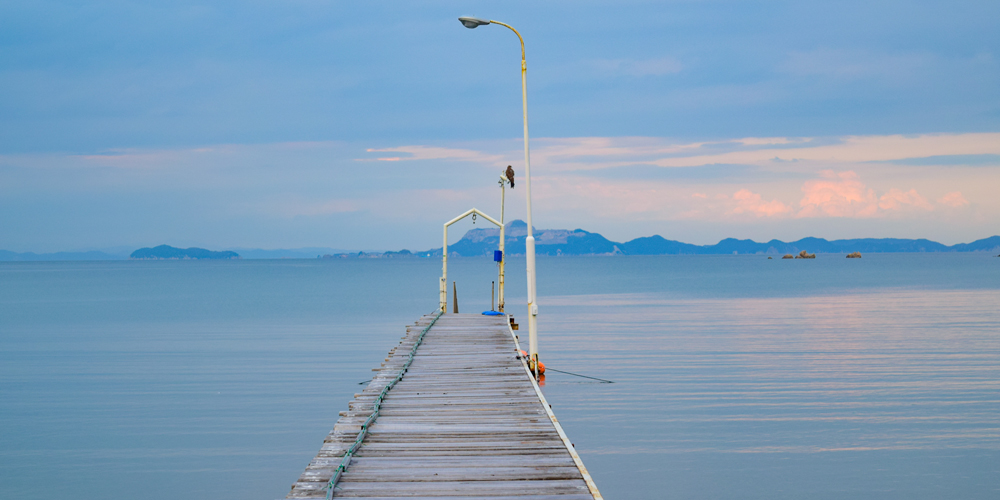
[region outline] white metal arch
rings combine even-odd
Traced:
[[[479,215],[500,228],[500,249],[502,253],[504,249],[504,225],[493,218],[475,208],[473,208],[445,223],[443,227],[442,272],[439,289],[440,297],[440,309],[442,313],[447,313],[447,290],[446,286],[447,280],[448,240],[448,227],[466,217],[474,214]],[[500,269],[499,297],[501,305],[503,302],[503,265],[506,255],[502,254],[501,258]]]

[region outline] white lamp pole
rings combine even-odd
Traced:
[[[501,258],[498,264],[499,268],[499,281],[498,312],[505,312],[505,262],[506,258],[505,247],[505,186],[508,181],[505,177],[501,176],[499,183],[501,190],[501,207],[499,247]]]
[[[472,29],[482,25],[497,24],[508,28],[517,35],[521,44],[522,54],[522,63],[521,68],[524,144],[527,214],[526,263],[527,275],[529,327],[529,353],[534,365],[536,379],[538,375],[538,361],[537,328],[536,320],[537,316],[535,262],[535,241],[533,235],[531,200],[530,175],[529,140],[526,89],[526,63],[523,38],[512,26],[493,20],[485,20],[469,17],[459,17],[460,22],[466,27]]]

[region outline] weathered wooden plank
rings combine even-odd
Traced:
[[[550,495],[515,495],[493,496],[487,497],[491,500],[593,500],[593,496],[589,494],[572,494]],[[480,500],[486,498],[482,496],[394,496],[390,497],[386,496],[379,496],[377,497],[365,497],[371,500]]]
[[[362,450],[358,456],[365,457],[412,457],[416,459],[431,456],[463,457],[470,456],[491,456],[495,457],[512,456],[526,456],[520,450],[512,448],[506,448],[497,450],[493,450],[480,448],[468,448],[453,450],[442,447],[440,450],[423,450],[419,451],[409,450]],[[541,455],[562,456],[566,451],[553,448],[532,452],[536,455]]]
[[[492,467],[496,466],[511,467],[560,466],[573,463],[569,456],[544,456],[532,455],[521,457],[478,456],[474,457],[425,457],[419,461],[408,459],[400,459],[393,457],[358,457],[352,460],[352,469],[356,470],[374,466],[397,468],[424,467],[439,467],[443,466],[454,467]]]
[[[584,470],[561,434],[518,355],[505,318],[474,315],[445,315],[427,332],[404,378],[390,391],[383,402],[379,419],[369,428],[366,439],[338,484],[334,496],[391,500],[412,499],[577,500],[600,498],[584,479]],[[374,400],[405,363],[419,334],[431,319],[426,316],[406,329],[407,334],[392,348],[368,385],[351,401],[320,450],[293,487],[287,498],[322,498],[326,493],[323,488],[338,466],[345,449],[352,444],[371,411]]]
[[[342,481],[374,482],[393,481],[426,482],[457,481],[490,481],[541,480],[545,479],[558,480],[571,480],[579,478],[580,472],[571,461],[565,466],[510,467],[480,467],[476,468],[456,467],[388,468],[380,466],[356,467],[352,460],[351,468],[344,474]]]
[[[582,479],[574,480],[509,480],[487,481],[453,481],[431,482],[398,481],[365,482],[343,481],[338,484],[335,493],[335,497],[355,497],[376,495],[387,496],[461,495],[486,497],[519,492],[526,494],[573,494],[586,493],[588,489]]]

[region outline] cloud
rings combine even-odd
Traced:
[[[469,149],[414,145],[389,148],[370,148],[365,151],[379,153],[390,152],[403,153],[409,156],[398,156],[356,159],[358,161],[401,161],[424,160],[443,160],[466,161],[500,165],[504,160],[505,156],[497,154],[491,154]]]
[[[605,217],[627,217],[660,218],[671,212],[671,208],[676,201],[675,190],[666,185],[631,181],[607,182],[581,178],[566,178],[559,176],[543,176],[532,182],[534,204],[549,207],[549,210],[570,210],[579,213],[589,213]]]
[[[711,197],[704,193],[696,192],[690,194],[690,200],[685,210],[679,213],[675,218],[702,220],[746,219],[748,215],[757,218],[776,218],[787,217],[793,214],[794,209],[777,199],[765,201],[762,195],[742,187],[731,195],[719,193]]]
[[[163,149],[115,148],[91,154],[69,155],[64,158],[77,161],[79,166],[129,170],[176,169],[182,166],[198,164],[200,169],[245,162],[247,156],[272,155],[307,155],[319,151],[329,152],[345,145],[338,141],[299,141],[264,144],[219,144],[187,148]]]
[[[824,171],[823,175],[824,179],[808,181],[801,188],[803,196],[799,203],[801,208],[797,215],[799,217],[818,217],[822,216],[841,217],[870,217],[876,215],[878,208],[878,200],[873,190],[865,186],[858,178],[857,174],[852,171],[836,173],[832,171]]]
[[[754,137],[686,142],[654,137],[593,137],[541,138],[533,141],[532,160],[537,202],[557,204],[606,217],[631,217],[646,220],[698,220],[848,218],[867,219],[910,218],[945,207],[960,208],[970,204],[964,195],[943,195],[933,190],[939,185],[968,192],[966,174],[955,171],[941,179],[935,165],[924,165],[919,172],[895,161],[911,158],[948,158],[954,170],[965,159],[977,162],[1000,155],[1000,134],[993,133],[820,137]],[[370,150],[407,153],[385,158],[399,161],[425,159],[460,161],[505,165],[501,158],[520,157],[520,141],[510,140],[480,143],[474,148],[411,146]],[[913,184],[905,187],[896,183],[902,178]],[[873,179],[877,186],[869,186],[862,178]],[[764,192],[774,194],[765,200]]]
[[[933,210],[934,207],[922,196],[914,189],[904,192],[896,188],[892,188],[885,194],[879,198],[878,207],[882,210],[889,211],[906,209],[911,207],[926,210]]]
[[[704,220],[722,220],[736,216],[750,215],[760,218],[876,218],[928,212],[935,210],[938,205],[958,208],[967,206],[968,202],[960,192],[949,193],[933,204],[915,189],[906,191],[896,188],[891,188],[880,196],[876,192],[861,181],[857,173],[850,171],[837,172],[828,170],[823,172],[820,179],[814,179],[804,182],[801,186],[802,195],[797,209],[777,198],[767,201],[762,195],[747,188],[741,188],[731,195],[721,193],[711,196],[702,192],[689,193],[688,208],[678,213],[678,218]]]
[[[902,165],[925,166],[995,166],[1000,165],[1000,155],[996,154],[980,154],[976,155],[957,154],[953,155],[942,155],[917,158],[907,158],[888,161],[887,163]]]
[[[193,148],[178,150],[154,150],[120,149],[106,151],[98,154],[80,155],[74,157],[81,160],[83,165],[94,167],[126,169],[154,169],[167,168],[190,161],[192,157],[207,156],[214,152],[218,152],[222,148]]]
[[[543,138],[532,140],[531,156],[533,164],[542,165],[554,170],[582,170],[634,165],[668,156],[690,154],[703,146],[704,142],[680,143],[661,138],[643,137],[573,137],[569,138]]]
[[[808,181],[802,185],[803,197],[800,202],[801,208],[796,217],[850,217],[861,218],[878,217],[906,211],[929,212],[937,208],[914,188],[906,191],[896,188],[891,188],[880,196],[862,182],[854,171],[835,172],[826,170],[823,174],[824,179]],[[937,200],[938,205],[959,208],[970,204],[960,192],[954,191]]]
[[[777,137],[765,137],[761,138],[757,137],[753,137],[749,138],[745,138],[734,141],[747,146],[772,145],[800,144],[810,142],[814,139],[810,138],[799,138]]]
[[[883,228],[908,227],[942,232],[964,230],[973,238],[995,226],[1000,205],[992,191],[1000,180],[1000,170],[976,166],[1000,155],[1000,134],[978,133],[901,136],[797,137],[753,137],[692,141],[653,137],[592,137],[540,138],[532,141],[532,192],[540,223],[546,227],[579,227],[629,238],[651,229],[729,227],[750,233],[764,227],[854,228],[876,226],[881,234],[897,234]],[[85,155],[0,155],[0,190],[6,200],[41,199],[65,213],[108,199],[122,221],[141,220],[182,199],[218,220],[244,220],[286,231],[293,224],[365,228],[386,224],[437,225],[473,205],[492,213],[497,200],[495,175],[511,162],[523,179],[518,160],[522,154],[520,137],[500,140],[374,148],[369,144],[328,142],[243,145],[218,144],[186,149],[135,149],[107,150]],[[524,190],[520,181],[516,190],[507,192],[509,218],[522,216]],[[922,166],[884,161],[929,157]],[[222,226],[213,226],[212,233],[229,230]],[[775,157],[798,161],[774,162]],[[721,237],[734,232],[718,230]]]
[[[736,215],[745,213],[755,215],[758,217],[771,217],[788,215],[792,212],[792,208],[775,199],[767,202],[763,201],[762,197],[759,193],[754,193],[746,189],[742,189],[733,194],[732,199],[736,205],[726,213]]]
[[[883,136],[848,136],[825,141],[814,138],[810,141],[790,142],[786,144],[774,144],[775,147],[739,149],[717,153],[700,148],[686,150],[681,154],[661,158],[650,163],[666,167],[693,166],[721,163],[726,164],[755,164],[764,166],[773,164],[775,159],[788,161],[793,160],[815,164],[837,164],[899,160],[903,158],[955,155],[977,155],[1000,154],[1000,133],[970,133],[966,134],[931,134],[912,136],[895,135]]]
[[[974,165],[1000,158],[1000,133],[965,133],[960,134],[887,135],[828,137],[761,137],[683,142],[657,137],[592,137],[540,138],[532,140],[532,164],[559,171],[596,169],[634,165],[649,165],[665,168],[716,165],[750,165],[770,168],[779,163],[801,163],[801,168],[828,169],[850,164],[879,162],[906,164],[910,158],[948,158],[948,165]],[[468,150],[443,150],[436,153],[448,158],[475,157],[474,153],[508,158],[518,153],[520,144],[504,141],[487,153]],[[414,154],[413,159],[426,156],[432,151],[418,151],[414,146],[371,151],[405,151]]]
[[[925,54],[882,54],[859,50],[842,50],[819,49],[806,52],[792,52],[779,68],[783,72],[797,76],[807,76],[848,80],[867,79],[874,78],[897,81],[906,80],[916,73],[932,64],[934,58]]]
[[[877,218],[933,211],[937,207],[915,189],[906,191],[893,187],[880,196],[861,181],[857,173],[850,171],[837,172],[828,170],[823,172],[820,179],[813,179],[801,184],[802,195],[798,209],[778,199],[765,200],[762,195],[747,188],[741,188],[731,195],[721,193],[711,196],[702,192],[690,193],[688,199],[689,208],[679,214],[679,218],[706,220],[721,220],[738,216],[752,215],[758,218]],[[937,201],[939,206],[962,207],[969,204],[960,192],[952,192]]]
[[[937,200],[938,203],[942,205],[954,208],[958,208],[968,206],[969,203],[961,192],[956,191],[954,192],[949,192]]]
[[[712,182],[716,181],[729,182],[739,179],[773,179],[775,175],[756,166],[746,165],[705,165],[693,167],[683,167],[667,168],[650,165],[637,164],[596,169],[582,169],[565,173],[599,178],[620,179],[694,181]],[[781,177],[789,177],[785,174],[780,174]]]

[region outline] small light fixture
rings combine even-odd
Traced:
[[[486,25],[490,24],[490,21],[476,18],[472,17],[458,17],[459,21],[467,28],[472,29],[482,25]]]

